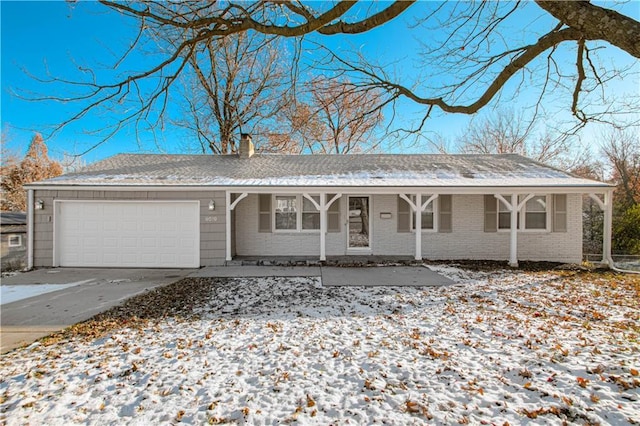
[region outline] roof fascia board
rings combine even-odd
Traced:
[[[221,191],[259,193],[294,193],[309,192],[344,193],[396,194],[403,192],[419,191],[426,194],[484,194],[499,193],[503,194],[522,193],[544,194],[553,193],[601,193],[611,190],[614,186],[607,184],[572,186],[566,185],[532,186],[480,186],[474,187],[466,186],[454,187],[440,186],[436,187],[416,186],[386,187],[365,187],[311,186],[218,186],[138,186],[128,185],[124,186],[110,185],[106,186],[78,185],[67,186],[63,185],[30,185],[28,189],[41,190],[64,191],[151,191],[161,192],[168,191],[191,191],[195,192],[208,191]]]

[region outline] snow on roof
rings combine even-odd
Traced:
[[[431,154],[419,155],[397,154],[315,155],[256,155],[247,159],[241,159],[237,156],[140,154],[120,154],[90,165],[82,170],[37,183],[32,186],[228,186],[305,187],[329,186],[334,187],[399,187],[403,186],[446,187],[576,186],[585,187],[608,187],[604,183],[578,177],[516,154],[482,155],[453,155]]]

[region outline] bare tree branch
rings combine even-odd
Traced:
[[[635,57],[640,59],[640,22],[612,10],[595,5],[588,1],[556,1],[536,0],[537,4],[564,24],[582,33],[585,39],[596,40],[604,40],[620,48]]]

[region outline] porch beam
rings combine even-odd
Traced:
[[[415,212],[417,210],[417,206],[416,205],[406,194],[401,193],[399,194],[400,198],[401,198],[408,203],[412,210],[413,211]]]
[[[536,195],[534,194],[528,194],[517,206],[517,211],[520,212],[524,206],[525,206],[527,201],[528,201]],[[516,201],[517,203],[517,200]]]
[[[327,211],[335,201],[342,197],[342,193],[337,193],[333,198],[326,203],[326,205]]]
[[[605,203],[603,200],[594,193],[588,193],[589,197],[595,201],[598,205],[601,210],[604,211],[606,210]]]
[[[433,194],[422,204],[421,208],[421,212],[424,212],[427,206],[432,202],[439,197],[439,194]]]
[[[248,193],[246,192],[242,192],[239,197],[231,203],[230,207],[230,210],[234,210],[238,203],[242,200],[248,196]]]

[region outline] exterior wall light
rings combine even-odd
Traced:
[[[208,205],[208,209],[211,211],[215,210],[215,204],[214,200],[210,200],[209,204]]]
[[[35,210],[43,210],[44,208],[44,201],[40,199],[38,199],[37,201],[36,199],[34,206]]]

